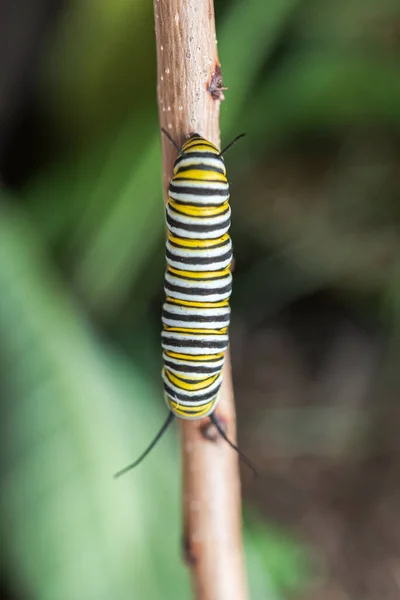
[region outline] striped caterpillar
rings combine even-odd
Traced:
[[[162,372],[165,399],[170,410],[168,418],[145,452],[132,464],[116,474],[118,476],[139,464],[157,443],[175,417],[194,420],[209,416],[221,435],[239,454],[249,466],[253,467],[226,435],[214,412],[219,400],[225,354],[229,342],[228,332],[230,317],[229,300],[232,288],[232,277],[230,269],[232,258],[232,243],[228,233],[231,222],[231,210],[229,204],[229,188],[224,161],[222,155],[244,134],[237,136],[221,153],[213,144],[197,134],[193,134],[180,148],[166,131],[162,130],[178,152],[178,157],[174,163],[173,176],[169,185],[166,218],[168,233],[166,245],[165,301],[162,312],[162,342],[164,367]]]

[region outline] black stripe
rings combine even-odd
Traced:
[[[169,397],[174,401],[179,400],[186,402],[201,402],[209,400],[214,397],[216,397],[219,391],[220,385],[212,391],[204,394],[203,395],[193,396],[189,394],[179,393],[175,392],[172,388],[171,389],[165,381],[164,384],[164,389]]]
[[[201,157],[219,159],[222,161],[222,159],[219,155],[212,152],[190,151],[190,149],[189,148],[187,152],[183,152],[182,157],[178,157],[178,158],[175,162],[174,166],[178,166],[180,159],[186,157],[203,158]]]
[[[209,290],[196,288],[186,288],[165,282],[165,293],[173,292],[180,293],[184,295],[189,297],[193,295],[205,296],[210,295],[219,295],[224,294],[232,291],[232,284],[230,284],[221,288],[213,289]]]
[[[196,321],[200,323],[212,323],[213,321],[218,323],[220,322],[224,323],[229,322],[230,314],[228,311],[223,315],[210,316],[204,317],[201,315],[177,315],[174,313],[169,312],[164,307],[162,311],[162,316],[167,319],[171,319],[175,321],[185,321],[189,322],[192,321]]]
[[[177,174],[181,173],[182,172],[193,170],[193,169],[198,170],[204,171],[215,172],[220,174],[225,175],[225,170],[217,167],[204,164],[195,164],[191,165],[178,167]],[[204,156],[203,153],[201,158],[205,157]],[[191,154],[192,158],[193,154]],[[190,157],[186,157],[184,158],[188,158]]]
[[[169,259],[188,265],[204,265],[211,266],[215,263],[219,263],[232,258],[233,254],[231,251],[224,254],[218,256],[208,257],[183,257],[174,254],[167,249],[166,252],[166,258]],[[217,266],[214,270],[218,270],[220,267]]]
[[[187,322],[210,323],[214,322],[219,323],[229,323],[230,319],[230,314],[228,311],[225,315],[213,316],[191,315],[178,315],[169,312],[163,308],[162,313],[162,317],[177,321]],[[222,324],[221,328],[225,326]]]
[[[205,225],[189,224],[185,223],[181,223],[177,221],[167,214],[166,217],[167,224],[170,226],[169,228],[173,227],[192,232],[203,233],[211,233],[211,232],[226,228],[227,229],[229,228],[231,223],[231,219],[229,218],[222,222],[213,224]]]
[[[187,144],[195,139],[202,139],[200,134],[199,134],[196,132],[195,132],[191,134],[182,145],[182,148]],[[205,141],[207,141],[206,139]]]
[[[222,367],[217,368],[198,366],[194,363],[193,366],[189,365],[177,365],[165,360],[164,363],[165,367],[171,369],[176,369],[177,371],[186,372],[184,373],[190,372],[192,373],[209,375],[220,373],[222,369]]]
[[[205,265],[211,268],[213,264],[223,262],[228,259],[231,260],[233,253],[229,252],[219,256],[209,257],[182,257],[178,255],[172,254],[167,248],[166,253],[166,258],[170,259],[183,264],[184,265]],[[215,269],[210,268],[207,270],[217,270],[221,267],[217,266],[216,265]]]
[[[225,241],[218,244],[207,246],[209,247],[197,246],[187,246],[173,242],[174,241],[168,240],[168,242],[172,247],[180,248],[197,250],[214,249],[219,248],[229,244],[230,240],[230,238]],[[189,241],[193,242],[200,241],[204,242],[205,240],[196,240],[192,239]],[[179,239],[184,242],[189,240],[186,238],[179,238]],[[212,242],[212,238],[211,240],[207,240]]]
[[[226,349],[229,341],[206,341],[202,339],[197,340],[193,338],[185,339],[181,339],[171,338],[166,335],[162,335],[162,344],[165,342],[172,346],[180,348],[186,348],[191,347],[197,349],[215,348],[221,351]],[[169,332],[162,332],[163,334],[167,334]]]
[[[201,188],[193,186],[194,187],[186,186],[175,186],[172,180],[169,187],[169,191],[173,193],[189,194],[197,196],[224,196],[229,195],[229,189],[221,189]]]
[[[211,358],[209,357],[213,355],[208,355],[207,358],[199,362],[206,362],[211,365],[219,361],[223,360],[224,359],[220,357],[216,358]],[[184,355],[188,357],[184,359],[174,359],[177,360],[184,360],[188,362],[193,361],[193,363],[197,363],[200,361],[195,361],[191,355]],[[168,352],[173,352],[167,350],[166,349],[165,354],[168,358]],[[173,357],[169,357],[171,361]]]

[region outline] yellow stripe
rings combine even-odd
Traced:
[[[168,396],[168,402],[171,409],[177,415],[184,417],[189,413],[190,413],[194,416],[200,417],[208,413],[211,409],[215,401],[215,398],[208,403],[200,407],[188,407],[186,406],[181,408],[178,402],[171,400]]]
[[[182,147],[182,151],[184,152],[188,150],[203,151],[211,151],[219,156],[219,151],[214,145],[203,138],[194,138],[188,140]]]
[[[181,276],[185,278],[194,279],[209,279],[227,276],[230,272],[229,267],[223,270],[217,271],[207,271],[201,272],[195,271],[195,272],[176,269],[168,265],[168,272]]]
[[[168,239],[173,243],[185,247],[192,247],[211,248],[217,245],[225,242],[229,239],[229,235],[225,234],[219,238],[207,240],[196,240],[179,238],[172,235],[168,233]]]
[[[173,327],[163,327],[164,331],[173,332],[177,332],[197,334],[217,334],[215,335],[222,334],[226,334],[228,330],[228,326],[220,329],[201,329]]]
[[[216,155],[217,156],[219,155],[219,151],[214,147],[210,145],[211,146],[208,146],[204,144],[196,144],[198,145],[192,144],[194,145],[189,146],[184,149],[183,148],[183,153],[187,153],[186,152],[190,155],[191,152],[211,152],[211,153]]]
[[[212,308],[229,307],[229,300],[225,300],[218,302],[195,302],[191,301],[179,300],[174,298],[166,297],[166,301],[172,303],[176,304],[190,307],[205,308]]]
[[[212,355],[190,355],[182,354],[170,351],[165,351],[165,354],[169,357],[184,360],[189,362],[193,361],[194,362],[199,361],[197,362],[202,362],[220,359],[224,357],[224,352]]]
[[[206,207],[208,206],[200,207],[196,207],[181,205],[175,202],[171,199],[169,199],[168,203],[170,207],[177,210],[186,215],[193,216],[197,216],[208,217],[217,216],[225,211],[229,207],[229,202],[226,202],[220,206],[216,207]]]
[[[168,378],[173,384],[180,389],[188,391],[198,391],[202,390],[206,388],[214,382],[218,377],[219,373],[202,381],[195,383],[187,383],[183,381],[177,377],[167,370],[166,371]]]
[[[180,173],[179,169],[172,179],[172,182],[176,180],[180,180],[189,178],[197,181],[208,182],[212,182],[216,181],[221,182],[228,182],[225,174],[217,172],[211,168],[206,170],[202,170],[193,168],[193,169],[182,171]],[[190,185],[190,182],[187,183]]]
[[[187,139],[184,143],[182,147],[187,147],[199,145],[207,145],[213,147],[215,147],[213,143],[207,140],[207,139],[200,135],[201,136],[193,136]]]

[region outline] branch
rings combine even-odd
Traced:
[[[209,418],[198,421],[181,421],[183,464],[184,551],[186,559],[191,569],[196,600],[244,600],[248,598],[242,547],[242,531],[239,469],[237,456],[209,423]],[[213,5],[212,0],[154,0],[158,71],[158,96],[160,123],[179,145],[195,131],[220,147],[219,120],[220,101],[224,99],[220,66],[217,54]],[[236,428],[229,353],[227,352],[221,396],[217,411],[218,417],[232,440],[236,439]],[[164,189],[166,197],[176,151],[167,139],[162,135]]]

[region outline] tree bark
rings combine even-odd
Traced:
[[[196,600],[246,600],[248,596],[243,555],[240,484],[238,456],[220,436],[207,418],[197,421],[181,421],[183,472],[184,553],[192,574]],[[220,102],[224,99],[220,64],[217,56],[213,1],[209,0],[154,0],[158,71],[158,97],[160,124],[179,145],[192,133],[198,133],[220,147],[219,116]],[[227,351],[220,402],[217,409],[217,415],[231,441],[236,440],[236,425],[229,355]],[[171,143],[162,135],[163,170],[165,197],[177,153]]]

